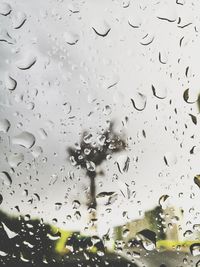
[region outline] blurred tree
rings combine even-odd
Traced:
[[[95,179],[97,175],[96,168],[98,166],[105,160],[106,160],[108,156],[121,151],[126,148],[126,143],[124,139],[115,132],[113,127],[114,125],[111,121],[109,128],[104,131],[103,133],[98,136],[94,143],[92,139],[92,134],[84,131],[81,139],[80,144],[77,148],[68,147],[68,151],[72,164],[76,166],[80,166],[81,168],[86,170],[86,174],[90,180],[90,198],[88,206],[96,211],[96,190]]]

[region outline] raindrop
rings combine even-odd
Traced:
[[[151,251],[155,249],[156,247],[156,236],[155,232],[152,231],[148,229],[145,229],[141,231],[136,234],[136,238],[140,240],[141,240],[143,246],[147,251]]]
[[[166,64],[167,62],[167,58],[164,52],[160,53],[162,52],[159,52],[159,60],[161,64]]]
[[[42,128],[40,128],[38,132],[40,136],[41,139],[44,140],[46,139],[48,135],[47,135],[46,131]]]
[[[95,163],[91,161],[87,161],[86,163],[86,167],[88,171],[93,172],[97,169],[96,168]]]
[[[4,257],[8,255],[9,254],[3,251],[0,251],[0,256]]]
[[[31,55],[28,55],[24,57],[24,58],[17,62],[17,64],[16,64],[19,69],[24,70],[30,69],[36,62],[37,58],[36,57]]]
[[[4,181],[2,182],[6,185],[10,186],[12,184],[12,180],[10,176],[7,172],[3,171],[4,172],[0,172],[0,179]]]
[[[149,34],[146,34],[142,39],[140,42],[140,44],[146,46],[152,43],[154,39],[154,36]]]
[[[68,10],[73,13],[79,13],[79,8],[74,4],[69,4],[68,6]]]
[[[11,7],[8,3],[2,2],[4,3],[0,3],[0,14],[6,16],[11,13],[12,9]]]
[[[154,94],[154,96],[160,99],[165,99],[167,95],[167,90],[164,86],[160,86],[155,88],[153,84],[152,86],[153,96]]]
[[[118,157],[117,162],[118,169],[120,173],[127,172],[129,168],[130,158],[126,155],[122,155]]]
[[[26,148],[31,148],[35,143],[35,139],[34,135],[28,132],[23,132],[18,135],[12,138],[12,142],[13,144],[22,146]]]
[[[191,104],[195,104],[193,103],[197,102],[198,98],[198,91],[196,90],[186,89],[183,94],[183,98],[186,103]]]
[[[11,231],[2,221],[2,225],[9,239],[11,239],[17,236],[18,234],[13,231]]]
[[[65,102],[63,105],[65,109],[64,109],[67,114],[69,114],[71,112],[72,108],[71,104],[69,102]]]
[[[0,120],[0,132],[4,132],[4,133],[8,132],[9,129],[11,125],[9,121],[7,119],[4,119]]]
[[[60,239],[61,238],[61,234],[59,231],[54,234],[52,234],[48,233],[47,236],[50,240],[54,241]]]
[[[196,175],[194,178],[194,182],[200,189],[200,175]]]
[[[67,44],[71,45],[75,45],[79,40],[79,36],[77,34],[70,32],[65,32],[64,35],[64,39],[67,43]]]
[[[92,134],[88,134],[83,137],[83,141],[87,144],[91,143],[92,141],[92,136],[93,138]]]
[[[185,4],[185,0],[176,0],[176,4],[183,5]]]
[[[166,208],[166,201],[169,197],[169,195],[162,195],[159,199],[159,204],[163,209]]]
[[[196,263],[196,267],[200,267],[200,260]]]
[[[8,162],[11,167],[14,168],[20,165],[24,160],[24,155],[21,153],[13,153],[12,155],[11,153],[8,157]]]
[[[136,92],[133,98],[131,98],[132,103],[134,108],[139,111],[143,111],[144,110],[146,106],[146,102],[147,100],[146,96],[141,93],[137,92],[137,94]]]
[[[74,200],[73,203],[73,209],[78,209],[80,206],[80,202],[78,200]]]
[[[55,210],[57,211],[61,209],[62,205],[62,203],[58,202],[56,203],[55,204]]]
[[[193,256],[199,256],[200,254],[200,243],[195,243],[190,246],[190,251]]]
[[[142,22],[141,18],[135,16],[130,18],[129,17],[128,23],[131,27],[136,28],[140,28],[142,24]]]
[[[170,22],[175,22],[177,19],[177,15],[174,8],[173,7],[173,6],[168,5],[164,4],[158,11],[157,9],[157,18],[161,20],[164,20]]]
[[[82,219],[81,218],[81,213],[78,211],[77,210],[74,214],[74,217],[78,220]]]
[[[123,0],[122,5],[123,8],[128,8],[130,5],[130,0]]]
[[[6,29],[2,28],[1,30],[0,28],[0,41],[3,42],[7,42],[9,44],[13,44],[13,40],[11,36],[9,34]]]
[[[110,31],[111,29],[107,22],[103,20],[104,21],[97,21],[94,23],[92,28],[96,34],[103,37],[107,36],[107,35]]]
[[[197,123],[197,117],[195,115],[191,114],[188,115],[191,117],[192,122],[196,125]]]
[[[171,152],[167,152],[164,156],[164,161],[166,165],[170,167],[176,164],[177,162],[177,158],[175,154]]]
[[[16,29],[18,29],[22,27],[25,22],[27,18],[25,13],[23,12],[18,12],[12,19],[13,28]]]
[[[6,75],[5,80],[5,85],[7,89],[11,90],[15,90],[17,85],[17,84],[16,80],[9,75]]]

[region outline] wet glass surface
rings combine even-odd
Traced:
[[[200,2],[184,0],[44,0],[0,0],[0,266],[120,266],[165,267],[200,266],[200,211],[199,207],[200,189],[200,134],[199,121],[200,103],[199,74],[200,18],[199,14]]]

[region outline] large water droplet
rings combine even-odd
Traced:
[[[11,125],[9,121],[7,119],[4,119],[0,120],[0,132],[4,132],[4,133],[8,132],[9,129]]]
[[[15,79],[9,75],[6,75],[5,80],[5,85],[7,89],[11,90],[15,90],[15,89],[17,85],[17,83]]]
[[[154,96],[160,99],[165,99],[167,95],[167,90],[165,86],[154,87],[154,85],[152,85],[152,89],[153,93]]]
[[[108,23],[104,20],[103,21],[99,20],[101,21],[96,21],[95,24],[94,22],[92,27],[95,33],[100,36],[104,37],[109,33],[111,29]]]
[[[28,132],[23,132],[18,135],[12,138],[12,142],[13,144],[22,146],[26,148],[31,148],[35,143],[35,139],[34,135]]]
[[[11,230],[2,222],[2,225],[9,239],[11,239],[17,236],[18,234]]]
[[[196,175],[194,178],[194,182],[200,189],[200,175]]]
[[[131,27],[136,28],[140,28],[142,24],[142,19],[141,18],[137,16],[132,16],[134,17],[129,18],[128,23]]]
[[[8,186],[12,184],[12,180],[10,176],[7,172],[3,171],[4,172],[0,172],[0,179],[4,181],[2,182],[6,185],[8,185]]]
[[[192,90],[188,88],[188,89],[185,90],[183,94],[183,98],[185,102],[189,104],[193,104],[193,103],[197,102],[197,101],[199,97],[199,91],[197,90]]]
[[[200,243],[195,243],[190,246],[190,251],[193,256],[200,256]]]
[[[177,19],[177,15],[173,6],[174,5],[163,4],[157,11],[157,18],[163,20],[170,22],[175,22]]]
[[[156,247],[156,233],[148,229],[145,229],[137,233],[136,238],[142,241],[142,244],[145,249],[149,251],[151,251],[155,249]]]
[[[22,70],[26,70],[31,68],[36,62],[37,58],[35,56],[31,55],[27,55],[19,61],[17,63],[17,67]]]
[[[3,2],[1,3],[0,4],[0,14],[6,16],[9,14],[10,14],[10,13],[12,10],[11,6],[7,3]]]
[[[19,12],[14,16],[12,17],[12,21],[13,27],[14,29],[18,29],[22,27],[25,22],[27,18],[25,13],[23,12]]]
[[[144,110],[146,106],[146,102],[147,100],[146,96],[141,93],[137,92],[136,92],[133,97],[134,98],[131,98],[132,103],[135,109],[139,111],[143,111]]]
[[[7,42],[9,44],[13,44],[14,42],[14,41],[10,35],[9,34],[7,30],[3,28],[1,29],[0,30],[0,41],[3,42]]]

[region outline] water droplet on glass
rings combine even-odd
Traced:
[[[34,135],[28,132],[23,132],[21,133],[16,136],[12,138],[12,142],[13,144],[22,146],[26,148],[31,148],[35,143],[35,139]]]
[[[154,36],[150,34],[145,34],[147,35],[143,36],[142,41],[141,39],[140,44],[145,46],[149,45],[153,42],[154,38]]]
[[[117,159],[117,165],[120,173],[127,172],[129,168],[130,158],[126,155],[120,155]]]
[[[195,243],[190,246],[190,251],[193,256],[199,256],[200,254],[200,243]]]
[[[96,21],[95,24],[94,22],[92,28],[96,34],[102,37],[104,37],[109,33],[111,29],[108,23],[104,20],[98,20],[100,21]]]
[[[0,14],[6,16],[11,13],[12,9],[10,5],[8,3],[4,2],[3,2],[1,3],[0,4]]]
[[[88,171],[93,172],[96,170],[96,166],[94,162],[90,161],[87,161],[86,163],[86,167]]]
[[[170,4],[168,5],[164,3],[158,10],[157,8],[157,18],[163,20],[170,22],[175,22],[177,19],[177,15],[175,11],[175,9],[172,4],[171,6]]]
[[[194,178],[194,182],[200,189],[200,175],[196,175]]]
[[[188,88],[188,89],[185,90],[183,94],[183,98],[186,103],[190,104],[194,104],[196,101],[197,103],[197,101],[199,97],[199,92],[196,88],[196,90],[192,90]]]
[[[64,39],[67,43],[67,44],[71,45],[75,45],[79,40],[79,36],[77,34],[70,32],[65,32],[64,35]]]
[[[15,90],[17,85],[17,83],[15,79],[9,75],[6,75],[5,80],[5,85],[7,89],[11,90]]]
[[[4,132],[4,133],[8,132],[9,129],[11,125],[9,121],[7,119],[4,119],[0,120],[0,132]]]
[[[2,182],[6,185],[8,185],[8,186],[12,184],[12,180],[10,176],[7,172],[3,171],[4,172],[0,172],[0,179],[4,181]]]
[[[8,157],[8,162],[11,167],[14,168],[20,165],[24,160],[24,155],[21,153],[13,153],[12,155],[11,153]]]
[[[172,152],[166,152],[164,156],[164,161],[166,165],[170,167],[176,164],[177,163],[177,159],[176,155]]]
[[[137,16],[132,16],[134,17],[130,17],[128,20],[128,23],[131,27],[136,28],[140,28],[142,24],[142,19],[141,18]]]
[[[153,94],[154,96],[160,99],[165,99],[167,95],[167,91],[166,87],[162,86],[156,87],[155,88],[153,84],[152,87]]]
[[[14,29],[18,29],[22,27],[25,22],[27,18],[25,13],[23,12],[19,12],[14,16],[12,17],[12,21],[13,27]]]
[[[136,92],[131,100],[134,108],[138,111],[143,111],[145,109],[147,100],[146,96],[144,94],[137,92]]]
[[[35,56],[31,55],[26,55],[26,56],[16,63],[17,67],[21,70],[26,70],[31,68],[36,62],[37,58]]]
[[[8,228],[5,224],[5,223],[2,222],[2,225],[9,239],[11,239],[17,236],[18,234]]]
[[[169,197],[169,195],[162,195],[159,199],[159,205],[164,209],[165,209],[167,205],[166,202],[166,201]]]
[[[136,234],[136,238],[140,240],[141,240],[143,246],[147,251],[151,251],[155,249],[156,247],[156,236],[155,232],[152,231],[148,229],[145,229],[141,231]]]

